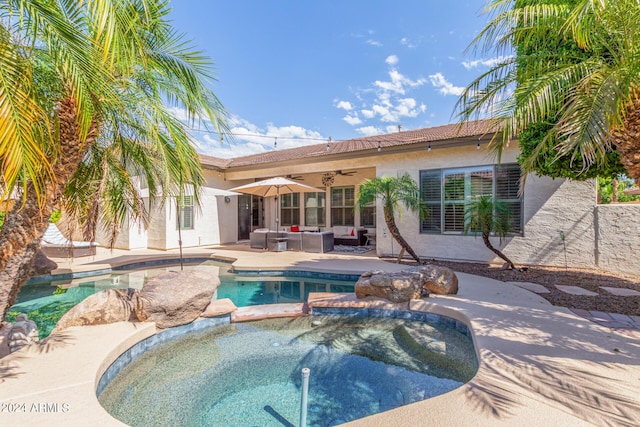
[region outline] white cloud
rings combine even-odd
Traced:
[[[343,118],[344,121],[353,126],[357,125],[362,124],[362,120],[354,113],[355,114],[349,114]]]
[[[413,48],[417,47],[417,44],[405,37],[404,37],[400,40],[400,44],[409,48]]]
[[[369,39],[365,42],[368,44],[372,46],[378,47],[382,47],[383,45],[380,41],[372,39]]]
[[[320,143],[326,139],[318,132],[306,129],[302,127],[293,125],[285,126],[276,126],[272,124],[268,124],[265,130],[250,122],[233,115],[228,121],[231,135],[220,143],[218,136],[214,133],[202,131],[196,131],[192,133],[199,153],[222,158],[227,158],[267,152],[274,149],[274,144],[277,138],[277,149],[291,148]]]
[[[370,87],[354,91],[357,104],[348,103],[353,109],[342,119],[353,126],[358,126],[374,120],[384,123],[401,123],[403,118],[414,118],[427,111],[427,106],[423,103],[418,102],[415,98],[407,96],[409,92],[427,84],[428,80],[422,77],[414,79],[403,74],[395,67],[399,61],[397,55],[389,55],[384,61],[389,67],[388,80],[375,80]],[[370,126],[361,126],[356,129],[359,133],[366,135],[381,133],[384,129],[371,124]],[[346,101],[335,101],[338,108]]]
[[[375,113],[373,110],[363,109],[360,111],[364,118],[365,117],[366,119],[370,119],[374,117],[375,117]]]
[[[378,135],[382,133],[382,130],[374,126],[368,126],[364,127],[361,127],[356,129],[356,131],[365,136],[371,136]]]
[[[414,81],[408,78],[396,70],[393,69],[389,71],[389,75],[392,81],[375,81],[374,85],[385,91],[394,92],[398,94],[405,94],[407,87],[418,87],[424,85],[427,81],[423,78]]]
[[[511,55],[509,56],[501,56],[485,59],[476,60],[468,61],[463,61],[462,64],[467,70],[480,66],[489,67],[493,67],[503,62],[511,60],[514,57]]]
[[[352,104],[348,101],[345,101],[341,100],[336,103],[336,108],[343,109],[347,111],[349,111],[353,109],[353,108]]]
[[[378,104],[374,104],[372,108],[375,115],[377,115],[382,122],[392,122],[396,123],[400,122],[403,117],[408,117],[413,118],[426,111],[426,105],[422,104],[418,105],[414,98],[403,98],[401,99],[393,100],[393,102],[389,99],[379,99],[380,103]]]
[[[433,86],[439,89],[439,92],[444,95],[454,95],[458,96],[462,94],[465,88],[455,86],[447,80],[442,73],[437,73],[429,76],[430,81]]]

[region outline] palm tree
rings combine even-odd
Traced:
[[[544,122],[553,118],[548,140],[555,142],[559,156],[569,155],[582,160],[583,167],[587,168],[605,157],[607,153],[614,149],[620,154],[622,163],[631,177],[640,181],[640,158],[636,154],[640,145],[640,95],[637,77],[640,73],[640,56],[636,54],[640,41],[637,25],[640,20],[640,4],[635,0],[559,0],[542,3],[529,1],[491,0],[485,11],[493,14],[492,18],[471,45],[485,52],[508,53],[516,46],[518,55],[505,57],[502,61],[472,82],[462,94],[457,106],[462,121],[485,115],[492,118],[500,132],[492,142],[492,147],[499,155],[510,139],[534,123]],[[559,45],[574,45],[584,53],[576,56],[571,49],[549,49],[551,38]],[[535,162],[536,152],[528,161]]]
[[[509,217],[510,212],[506,204],[499,201],[494,201],[492,197],[487,195],[481,195],[468,200],[465,206],[465,225],[464,229],[465,233],[471,232],[481,234],[485,246],[505,261],[510,269],[516,269],[514,263],[499,250],[494,247],[489,238],[492,232],[499,236],[501,244],[506,235],[511,229]]]
[[[19,288],[25,281],[54,206],[64,204],[85,223],[89,234],[96,228],[99,210],[107,224],[117,224],[128,213],[144,216],[143,210],[132,183],[133,175],[141,175],[148,183],[150,196],[159,195],[164,198],[178,193],[177,182],[197,187],[204,181],[198,158],[185,125],[172,114],[167,104],[184,109],[188,121],[207,119],[220,129],[224,128],[224,111],[205,83],[213,78],[210,61],[172,29],[167,20],[168,2],[164,0],[92,0],[81,2],[0,1],[0,70],[0,160],[3,166],[1,189],[3,202],[16,189],[21,198],[6,216],[0,235],[0,320],[14,302]]]
[[[411,211],[420,213],[421,217],[426,214],[426,209],[419,196],[419,190],[417,184],[407,173],[399,177],[384,176],[364,181],[360,188],[357,203],[360,209],[378,199],[382,201],[385,222],[389,231],[393,237],[400,245],[405,250],[409,253],[418,264],[422,264],[420,258],[412,248],[401,235],[399,230],[396,224],[394,215],[396,211],[400,214],[402,213],[401,204]]]

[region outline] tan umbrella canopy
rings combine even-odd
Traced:
[[[296,182],[282,177],[274,177],[244,185],[230,189],[232,191],[265,197],[276,196],[276,201],[280,194],[284,194],[306,192],[314,192],[325,191],[321,189]],[[279,225],[279,207],[277,202],[276,205],[276,230]]]

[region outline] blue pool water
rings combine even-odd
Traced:
[[[439,324],[397,319],[329,316],[313,316],[293,319],[275,319],[222,326],[178,338],[160,345],[142,354],[126,366],[108,383],[99,396],[99,401],[111,415],[131,426],[168,425],[193,426],[299,426],[301,383],[301,369],[307,366],[311,371],[309,390],[308,426],[332,426],[442,394],[459,387],[473,376],[477,368],[472,344],[469,338],[456,330]]]
[[[90,295],[105,289],[113,289],[130,288],[141,289],[147,280],[164,271],[180,269],[175,265],[167,265],[160,267],[116,271],[103,275],[74,279],[58,280],[47,282],[28,283],[21,288],[15,305],[9,310],[6,320],[12,322],[19,313],[25,313],[38,325],[41,338],[49,335],[56,323],[67,311]],[[275,277],[263,276],[243,276],[229,273],[230,264],[213,261],[204,261],[196,264],[185,265],[185,270],[200,270],[209,272],[213,276],[218,276],[221,282],[214,299],[230,298],[237,307],[245,306],[291,302],[305,302],[310,292],[353,292],[354,281],[349,281],[279,276]]]

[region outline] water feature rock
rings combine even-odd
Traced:
[[[32,268],[32,275],[43,275],[50,274],[54,270],[58,268],[57,263],[47,257],[41,250],[37,250],[36,254]]]
[[[19,314],[11,328],[8,335],[8,341],[9,351],[12,353],[33,342],[37,342],[39,340],[38,335],[38,329],[36,323],[28,319],[27,314]]]
[[[59,331],[72,326],[80,326],[89,325],[106,324],[131,320],[134,310],[132,299],[137,291],[130,289],[110,289],[99,292],[88,297],[75,306],[63,316],[56,324],[55,330]],[[133,301],[137,301],[134,297]]]
[[[151,279],[137,294],[137,301],[134,305],[137,318],[141,321],[154,321],[158,328],[167,328],[189,323],[198,318],[210,302],[219,284],[219,278],[208,273],[197,271],[165,272]]]
[[[420,273],[423,282],[422,287],[428,290],[430,293],[442,295],[453,294],[457,294],[458,290],[458,280],[453,270],[447,267],[431,265],[426,265],[418,267],[413,267],[405,270]]]
[[[364,298],[368,296],[381,297],[397,303],[402,302],[406,302],[412,299],[418,299],[422,297],[422,285],[420,273],[404,271],[389,273],[382,271],[372,271],[362,274],[355,286],[355,293],[358,298]]]
[[[381,297],[397,303],[404,302],[414,299],[418,299],[431,293],[438,294],[456,294],[458,290],[458,278],[450,268],[430,265],[417,267],[409,268],[399,272],[388,273],[383,271],[374,271],[363,273],[355,286],[355,293],[358,298],[363,298],[368,296]]]

